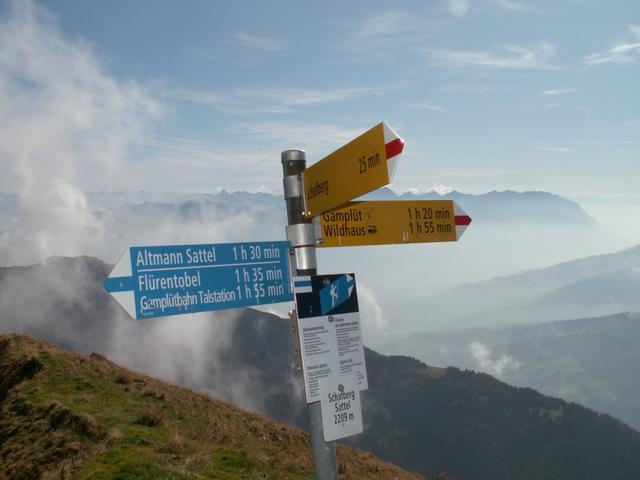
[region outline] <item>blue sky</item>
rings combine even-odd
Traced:
[[[51,176],[81,190],[143,189],[152,191],[281,190],[280,151],[290,147],[306,149],[310,164],[382,120],[388,122],[407,142],[393,186],[397,191],[451,188],[471,193],[508,189],[545,190],[568,196],[640,196],[640,5],[639,1],[557,0],[486,0],[309,2],[279,1],[60,1],[52,2],[0,2],[0,191],[35,189]]]

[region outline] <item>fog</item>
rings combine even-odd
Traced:
[[[147,135],[149,125],[163,116],[164,106],[135,82],[120,82],[106,72],[96,54],[83,42],[62,37],[47,12],[30,2],[13,2],[10,13],[0,24],[0,167],[11,176],[15,194],[0,196],[0,266],[46,264],[38,268],[5,270],[0,295],[0,332],[22,331],[80,351],[96,350],[127,366],[173,381],[199,387],[247,408],[259,408],[259,397],[246,394],[250,388],[260,387],[259,372],[241,372],[229,383],[225,372],[216,372],[215,366],[224,364],[220,355],[227,356],[234,319],[243,313],[235,310],[222,314],[192,315],[187,319],[160,319],[152,324],[135,323],[103,292],[102,281],[109,271],[98,264],[90,269],[85,261],[44,264],[53,255],[77,256],[90,255],[113,263],[128,245],[237,241],[251,239],[258,229],[264,237],[282,236],[282,211],[265,211],[259,201],[251,208],[235,203],[230,206],[204,200],[196,203],[159,203],[160,198],[143,198],[135,204],[121,201],[119,194],[102,201],[100,195],[88,195],[83,187],[93,185],[129,187],[124,165],[132,144]]]
[[[619,239],[627,246],[634,245],[640,243],[640,223],[632,220],[639,218],[640,208],[640,193],[633,192],[629,194],[604,197],[600,196],[576,197],[575,200],[609,232],[611,236]]]
[[[161,113],[162,107],[134,83],[120,83],[105,73],[89,47],[83,43],[70,41],[60,36],[48,14],[30,2],[13,2],[11,15],[0,23],[0,166],[13,177],[20,223],[3,237],[2,264],[21,264],[43,260],[53,254],[72,255],[87,249],[105,234],[104,225],[88,208],[87,198],[77,182],[89,178],[114,179],[120,174],[119,166],[131,143],[140,137],[147,123]]]
[[[627,244],[619,238],[607,235],[599,228],[542,224],[492,223],[484,225],[473,222],[460,241],[455,243],[378,247],[347,248],[337,251],[320,251],[319,262],[323,269],[335,271],[355,271],[359,282],[365,282],[380,306],[385,323],[379,328],[366,337],[374,344],[385,335],[395,335],[408,330],[430,330],[459,329],[469,325],[455,319],[517,303],[522,297],[515,292],[504,289],[478,301],[467,296],[469,290],[458,296],[449,293],[453,287],[481,282],[502,276],[550,266],[560,262],[613,251]],[[491,318],[485,318],[485,324],[491,323]],[[552,316],[543,320],[559,319]],[[526,298],[526,302],[533,300],[532,296]],[[537,291],[531,294],[543,294]]]
[[[120,82],[108,74],[88,45],[61,37],[48,15],[29,2],[16,3],[12,14],[0,24],[0,164],[12,177],[16,194],[0,196],[0,266],[42,265],[54,255],[76,256],[88,255],[112,264],[128,246],[284,240],[285,204],[280,195],[213,192],[196,194],[131,192],[122,168],[131,148],[166,111],[161,102],[135,82]],[[364,342],[373,347],[412,331],[448,330],[492,322],[489,314],[466,322],[466,317],[507,306],[512,309],[500,313],[504,323],[541,295],[551,294],[563,285],[532,290],[527,283],[509,289],[497,285],[488,296],[473,283],[592,255],[607,253],[640,243],[640,230],[637,226],[621,227],[625,219],[640,218],[640,205],[585,200],[596,223],[585,222],[573,205],[568,211],[577,218],[561,222],[517,215],[516,200],[530,211],[545,211],[551,205],[566,208],[561,198],[517,197],[511,192],[491,196],[504,206],[504,214],[492,217],[470,196],[462,206],[475,219],[458,243],[323,249],[318,251],[319,273],[355,272],[357,278]],[[222,364],[232,342],[233,320],[242,315],[240,311],[162,319],[141,323],[133,321],[100,288],[108,269],[103,266],[100,278],[79,263],[74,268],[56,269],[36,267],[28,274],[3,283],[0,293],[0,331],[26,331],[78,348],[89,345],[128,366],[174,381],[201,387],[250,408],[260,408],[251,392],[269,387],[259,383],[259,372],[239,372],[230,383],[224,381],[225,371],[216,372],[212,365]],[[519,367],[517,357],[495,355],[485,342],[473,341],[467,346],[479,369],[498,375]],[[93,295],[105,300],[97,305],[74,296],[89,284]],[[556,320],[562,306],[547,311],[535,310],[538,321]],[[568,283],[611,271],[585,269],[582,275],[574,275]],[[619,298],[602,313],[634,305]],[[293,304],[264,307],[282,316]],[[619,266],[620,271],[640,265],[632,256]],[[65,298],[68,310],[57,310],[49,304]],[[451,290],[458,285],[468,285],[462,290]],[[633,283],[632,269],[626,278]]]
[[[612,233],[598,224],[521,223],[507,220],[501,221],[474,221],[457,243],[356,247],[337,249],[318,249],[319,273],[355,272],[358,284],[365,342],[372,346],[408,331],[424,331],[462,328],[507,321],[511,315],[515,323],[530,320],[508,309],[528,306],[540,296],[552,293],[561,286],[608,270],[585,270],[583,275],[572,276],[558,283],[548,282],[538,287],[511,282],[510,288],[497,287],[489,294],[473,285],[495,278],[546,267],[565,261],[614,251],[626,245],[627,240]],[[34,230],[32,215],[24,217],[21,211],[4,215],[15,219],[0,239],[0,260],[3,265],[40,263],[42,253],[95,256],[113,265],[127,246],[284,240],[285,206],[281,196],[267,194],[229,193],[193,195],[164,194],[166,195],[134,193],[82,194],[82,210],[89,221],[84,223],[85,236],[56,238],[56,242],[42,242],[39,249],[19,240]],[[54,218],[48,212],[48,220],[38,227],[53,236],[48,225],[68,223],[77,210],[58,209]],[[540,322],[568,318],[557,308],[540,317],[540,309],[532,311]],[[264,308],[283,317],[293,304],[280,304]],[[615,306],[609,305],[593,314],[615,313]],[[620,269],[634,265],[633,260],[610,266]],[[75,190],[68,190],[69,201],[77,200]],[[491,318],[470,318],[491,311]],[[58,250],[57,242],[65,242]],[[73,241],[81,237],[85,242]],[[462,290],[454,289],[465,284]]]

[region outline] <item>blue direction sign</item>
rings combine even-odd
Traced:
[[[104,283],[105,288],[125,309],[134,318],[139,319],[285,302],[293,300],[288,263],[290,242],[286,241],[259,242],[165,246],[131,247],[124,253]]]

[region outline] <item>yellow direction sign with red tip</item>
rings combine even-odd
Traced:
[[[397,162],[404,146],[404,142],[384,121],[305,170],[303,174],[304,196],[307,215],[314,217],[339,206],[390,183],[397,167]]]
[[[325,212],[313,220],[319,229],[318,247],[336,247],[438,242],[457,241],[471,222],[471,218],[453,200],[423,200],[409,201],[400,200],[396,201],[373,201],[351,202],[338,209]]]

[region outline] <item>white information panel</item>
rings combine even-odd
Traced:
[[[352,375],[324,377],[320,382],[321,406],[324,438],[327,442],[362,433],[363,429],[360,395],[355,379]]]
[[[294,281],[294,286],[298,319],[298,327],[307,404],[321,400],[319,381],[323,379],[343,375],[352,375],[358,390],[366,390],[368,386],[366,368],[355,284],[354,274],[341,274],[339,275],[319,275],[304,277],[297,277]]]

